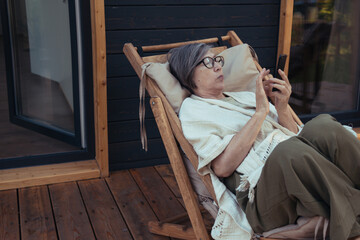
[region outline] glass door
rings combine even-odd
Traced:
[[[290,58],[289,69],[289,78],[292,84],[293,89],[293,93],[290,100],[291,105],[298,114],[302,114],[302,118],[305,122],[316,114],[323,113],[330,113],[343,123],[353,123],[355,126],[360,124],[359,84],[360,76],[360,44],[359,40],[360,34],[360,16],[358,12],[360,8],[360,0],[294,0],[294,7],[292,29]]]
[[[8,40],[4,39],[7,68],[7,80],[10,121],[16,124],[77,146],[84,146],[81,134],[81,112],[80,97],[78,59],[75,1],[59,0],[9,0],[2,4],[6,10],[7,16],[2,18],[8,27]]]

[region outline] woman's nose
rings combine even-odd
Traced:
[[[214,71],[217,71],[221,69],[222,67],[220,63],[214,61]]]

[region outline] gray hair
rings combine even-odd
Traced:
[[[193,79],[194,72],[195,68],[202,59],[211,48],[211,46],[203,43],[194,43],[175,48],[170,50],[168,54],[168,60],[170,67],[170,71],[179,81],[182,86],[186,88],[192,93],[194,93],[193,90],[197,88],[197,87]]]

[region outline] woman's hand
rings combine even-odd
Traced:
[[[265,81],[266,91],[267,94],[271,99],[274,104],[278,114],[278,120],[281,125],[287,128],[292,132],[297,133],[298,129],[297,125],[293,117],[288,104],[289,100],[292,90],[291,85],[286,75],[282,70],[278,70],[279,75],[281,76],[282,80],[275,78],[271,78]],[[272,87],[276,87],[279,91],[272,92]]]
[[[269,102],[267,98],[267,96],[264,89],[263,81],[266,75],[267,76],[269,74],[270,70],[265,70],[267,69],[263,68],[258,77],[256,81],[256,112],[263,114],[266,116],[269,112]]]
[[[277,111],[280,112],[286,111],[288,107],[288,104],[292,89],[291,85],[286,75],[283,71],[279,69],[278,72],[282,79],[282,80],[275,78],[271,78],[268,80],[268,84],[272,85],[272,86],[271,90],[267,92],[268,95],[272,100],[274,104]],[[276,88],[280,91],[272,91],[271,92],[272,88]]]

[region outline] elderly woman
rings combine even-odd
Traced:
[[[203,174],[209,172],[224,180],[225,185],[235,194],[238,204],[246,215],[247,220],[254,232],[259,233],[293,223],[301,216],[305,217],[322,216],[330,220],[330,239],[341,240],[360,236],[360,143],[355,136],[329,115],[321,115],[308,122],[302,127],[297,125],[292,116],[288,103],[291,92],[289,80],[282,70],[278,70],[282,80],[274,78],[264,80],[270,71],[263,69],[256,80],[256,92],[224,92],[224,79],[222,68],[225,63],[223,57],[213,55],[210,46],[203,44],[190,44],[170,51],[169,56],[170,72],[193,94],[183,102],[179,114],[184,134],[193,146],[199,157],[199,172]],[[275,87],[280,91],[271,91]]]

